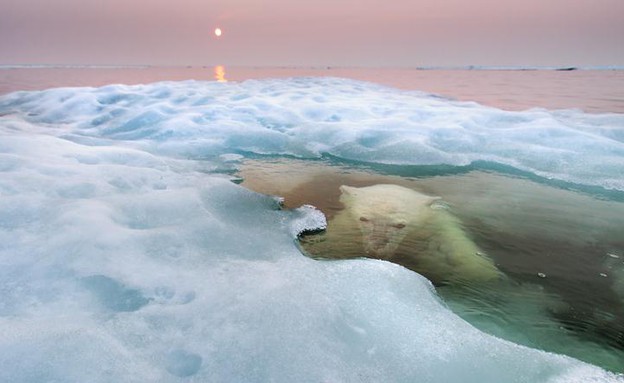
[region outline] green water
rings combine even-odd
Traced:
[[[321,259],[365,257],[362,234],[356,222],[350,227],[332,225],[344,207],[340,200],[340,185],[362,187],[380,184],[395,184],[428,195],[441,197],[445,207],[456,220],[465,234],[501,272],[501,278],[491,281],[474,280],[434,270],[419,257],[425,235],[406,237],[387,260],[401,264],[427,277],[435,284],[438,293],[453,311],[483,331],[525,345],[574,357],[613,371],[624,372],[624,206],[620,193],[557,183],[486,167],[476,168],[374,167],[330,161],[302,161],[291,159],[261,159],[244,162],[239,173],[245,186],[258,192],[283,196],[287,208],[311,204],[321,209],[329,219],[327,232],[301,239],[302,249],[310,256]]]

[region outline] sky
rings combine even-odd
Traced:
[[[0,0],[0,64],[193,65],[230,65],[259,66],[281,65],[314,66],[389,66],[393,67],[482,65],[491,66],[567,66],[624,65],[624,0],[292,0]],[[217,26],[224,31],[218,39],[213,32]]]

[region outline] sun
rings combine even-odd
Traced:
[[[221,29],[217,27],[218,28],[215,28],[214,32],[215,36],[220,37],[222,35],[222,31]]]

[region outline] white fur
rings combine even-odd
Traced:
[[[414,257],[414,263],[418,264],[430,278],[441,280],[461,279],[476,280],[492,280],[500,276],[500,272],[489,258],[483,256],[482,252],[461,227],[461,223],[442,205],[436,202],[441,198],[426,195],[398,185],[381,184],[373,186],[358,188],[346,186],[339,187],[342,193],[340,200],[346,208],[335,216],[332,228],[338,235],[342,228],[357,225],[362,235],[362,243],[365,256],[393,261],[397,251],[403,243],[402,253],[406,253],[405,243],[409,243],[409,256]]]

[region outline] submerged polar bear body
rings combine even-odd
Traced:
[[[338,213],[330,226],[333,231],[332,237],[339,236],[342,230],[355,227],[359,228],[364,256],[392,261],[406,266],[422,273],[435,282],[463,279],[485,281],[500,278],[500,272],[489,258],[484,257],[479,249],[462,228],[458,219],[452,215],[438,197],[429,196],[401,186],[388,184],[381,184],[372,186],[359,188],[347,186],[340,187],[341,194],[340,199],[345,209]]]

